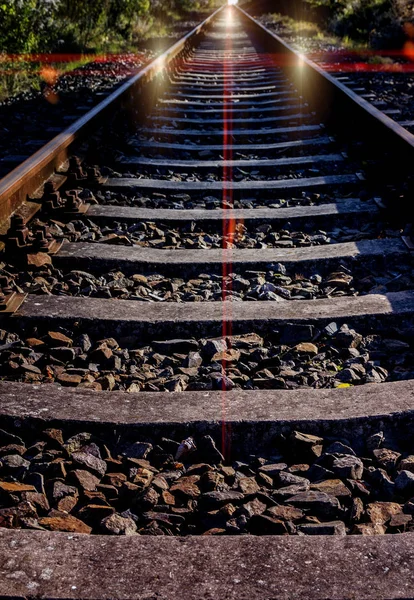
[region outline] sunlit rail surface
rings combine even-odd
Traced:
[[[345,599],[381,600],[405,597],[414,584],[412,561],[414,447],[413,442],[414,312],[413,239],[407,209],[412,200],[413,121],[356,92],[340,68],[350,57],[324,57],[329,69],[296,52],[236,6],[226,6],[94,106],[45,145],[32,131],[5,157],[19,164],[0,181],[1,263],[0,292],[0,598],[160,598]],[[53,61],[41,71],[51,94],[58,77]]]

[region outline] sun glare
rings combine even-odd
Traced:
[[[228,0],[228,5],[236,5],[238,2],[238,0]]]

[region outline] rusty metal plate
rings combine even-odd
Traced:
[[[28,294],[22,294],[14,292],[5,296],[4,301],[0,302],[0,314],[12,314],[16,312],[26,298]]]
[[[63,240],[54,240],[50,245],[48,250],[48,254],[51,255],[53,255],[57,253],[61,248],[63,244]]]
[[[71,212],[73,211],[68,211],[64,210],[62,211],[62,215],[74,217],[81,215],[86,214],[90,208],[91,204],[85,203],[83,203],[79,208],[78,210]]]

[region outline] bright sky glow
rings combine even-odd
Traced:
[[[236,5],[238,2],[238,0],[228,0],[228,5]]]

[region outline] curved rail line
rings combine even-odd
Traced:
[[[151,302],[82,295],[10,293],[10,281],[2,282],[3,292],[11,297],[0,326],[6,331],[28,333],[31,349],[4,335],[0,352],[22,352],[16,378],[8,361],[0,383],[0,439],[16,444],[3,430],[33,440],[39,430],[60,428],[68,435],[90,430],[99,439],[175,440],[210,434],[227,458],[256,454],[297,430],[328,439],[344,439],[362,448],[362,439],[381,430],[392,439],[409,438],[414,416],[414,395],[410,378],[318,389],[297,385],[288,364],[284,382],[273,375],[280,366],[269,353],[263,376],[249,366],[235,372],[232,362],[241,349],[253,349],[258,336],[278,340],[274,343],[307,354],[323,353],[314,344],[323,329],[347,324],[365,336],[379,332],[385,339],[401,336],[389,346],[402,353],[404,334],[414,326],[414,284],[392,291],[382,288],[370,293],[349,293],[349,274],[361,268],[404,270],[408,280],[412,264],[410,241],[397,233],[404,215],[390,215],[400,223],[385,230],[378,225],[390,221],[380,190],[410,175],[414,136],[292,48],[238,7],[221,8],[124,85],[0,181],[0,213],[6,262],[14,262],[23,273],[50,264],[62,273],[91,272],[96,276],[118,270],[128,277],[156,272],[171,285],[170,301]],[[23,529],[6,528],[10,515],[0,511],[0,596],[6,598],[260,598],[409,598],[414,582],[412,533],[389,536],[254,536],[122,537],[30,530],[30,518]],[[72,365],[71,340],[62,332],[88,333],[94,339],[121,338],[136,358],[133,371],[139,375],[139,347],[148,344],[167,360],[164,392],[141,377],[140,391],[117,391],[114,375],[122,357],[104,368],[96,388],[86,348],[83,368]],[[283,285],[266,287],[266,273],[286,274],[286,268],[302,274],[316,269],[333,288],[333,297],[316,298],[305,294],[287,302]],[[189,349],[202,352],[199,340],[217,338],[217,383],[203,387],[191,369]],[[56,229],[74,221],[100,224],[101,243],[76,236],[58,242],[31,224],[36,216]],[[197,302],[174,301],[174,282],[200,279],[203,273],[222,283],[217,293]],[[26,357],[39,350],[48,335],[54,352],[46,384],[42,370],[26,368],[39,381],[21,383]],[[234,280],[245,286],[248,272],[262,291],[255,301],[234,301]],[[328,243],[324,231],[348,225],[348,238]],[[254,245],[243,246],[243,234],[262,227]],[[197,226],[209,234],[212,248],[196,239]],[[305,231],[300,239],[276,232]],[[176,373],[174,365],[186,355],[186,366]],[[143,233],[131,242],[128,233]],[[194,386],[181,392],[190,379]],[[149,236],[148,226],[159,232]]]

